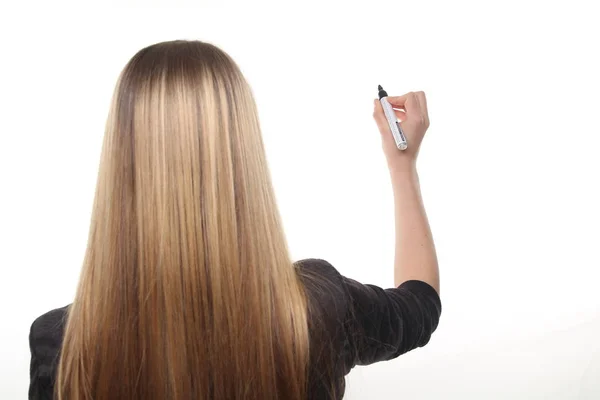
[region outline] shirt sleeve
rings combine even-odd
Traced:
[[[67,307],[52,310],[37,318],[31,325],[29,336],[29,346],[31,355],[30,364],[30,380],[28,392],[28,400],[51,400],[54,396],[54,381],[60,352],[59,350],[62,338]]]
[[[31,327],[29,338],[29,346],[31,355],[30,364],[30,380],[28,392],[28,400],[43,400],[52,399],[52,388],[51,379],[45,371],[47,369],[44,364],[43,355],[39,353],[36,341],[35,322]]]
[[[348,314],[346,318],[346,333],[354,365],[366,365],[381,361],[391,360],[402,354],[427,344],[438,325],[441,312],[441,302],[437,291],[427,283],[417,280],[406,281],[397,288],[384,289],[374,285],[360,283],[352,279],[342,276],[342,282],[348,297]]]

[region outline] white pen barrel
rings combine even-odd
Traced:
[[[407,144],[406,139],[403,133],[397,118],[393,109],[386,97],[380,99],[383,109],[395,142],[398,149],[403,150],[407,149]]]

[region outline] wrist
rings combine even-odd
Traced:
[[[413,178],[417,176],[416,158],[411,158],[405,157],[407,158],[398,158],[388,163],[389,172],[392,178]]]

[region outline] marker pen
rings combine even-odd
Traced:
[[[387,99],[387,94],[380,84],[378,87],[378,94],[380,102],[384,111],[385,116],[398,149],[403,150],[407,149],[407,141],[400,124],[391,105]]]

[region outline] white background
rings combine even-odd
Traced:
[[[597,290],[600,263],[599,158],[600,139],[599,24],[591,2],[396,2],[387,3],[268,5],[254,2],[251,9],[231,3],[195,8],[133,8],[104,10],[54,6],[13,9],[6,5],[0,14],[0,247],[0,399],[26,399],[29,353],[27,337],[32,320],[43,312],[71,303],[85,249],[103,131],[110,98],[118,74],[132,54],[146,45],[170,39],[197,39],[212,42],[230,54],[242,68],[255,93],[278,200],[294,258],[325,258],[350,278],[389,287],[393,285],[393,214],[391,189],[377,131],[371,115],[378,83],[394,96],[414,89],[427,92],[432,124],[422,148],[419,166],[424,198],[437,247],[441,272],[443,314],[429,345],[389,362],[354,369],[348,377],[347,399],[600,399],[600,297]]]

